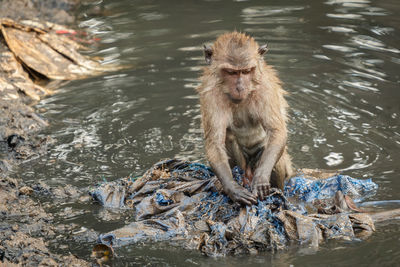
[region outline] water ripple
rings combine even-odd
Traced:
[[[363,35],[353,36],[352,40],[354,43],[360,45],[361,48],[365,48],[377,51],[391,52],[394,53],[400,53],[400,50],[395,48],[385,48],[386,45],[381,41],[375,38],[369,36]]]
[[[50,126],[46,131],[56,140],[46,157],[29,162],[20,169],[19,174],[27,179],[43,179],[55,185],[72,184],[82,187],[107,179],[112,180],[129,175],[140,175],[155,162],[163,158],[178,157],[206,163],[198,97],[194,90],[199,84],[198,77],[204,64],[202,45],[211,42],[220,34],[235,29],[249,33],[260,43],[268,43],[270,49],[264,58],[277,70],[285,88],[290,106],[289,138],[288,147],[296,167],[339,169],[352,176],[370,178],[381,185],[375,200],[396,199],[400,190],[398,159],[400,155],[399,92],[399,19],[400,7],[396,0],[369,0],[283,1],[278,4],[261,1],[235,1],[229,4],[225,1],[188,1],[176,5],[168,1],[138,1],[116,0],[91,3],[109,15],[83,15],[79,25],[83,30],[102,38],[86,53],[103,57],[104,62],[123,62],[136,67],[99,77],[68,83],[38,105],[44,116],[50,120]],[[211,266],[232,265],[258,265],[269,262],[287,266],[342,265],[396,265],[400,254],[392,249],[398,242],[396,224],[389,227],[379,227],[368,242],[352,243],[328,242],[311,255],[288,251],[272,255],[268,254],[252,257],[217,259],[208,260],[196,254],[187,255],[180,265],[190,265],[188,261]],[[186,253],[180,250],[153,256],[151,250],[139,245],[129,250],[118,252],[124,265],[129,259],[141,258],[144,263],[155,262],[159,265],[179,265],[175,259]],[[99,232],[114,226],[83,215],[76,222],[85,226],[89,223]],[[83,257],[90,248],[73,252]]]

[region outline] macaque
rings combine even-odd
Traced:
[[[291,160],[286,148],[287,134],[287,110],[288,105],[284,97],[286,93],[281,86],[281,82],[277,76],[275,70],[264,61],[263,56],[267,50],[266,45],[260,47],[252,37],[238,32],[233,32],[220,35],[212,46],[204,46],[204,52],[207,65],[201,78],[201,85],[196,89],[200,97],[202,120],[204,130],[206,154],[212,168],[222,185],[224,192],[234,201],[249,205],[257,203],[257,199],[264,200],[269,193],[271,187],[283,189],[285,178],[291,175],[292,169]],[[235,166],[240,166],[245,172],[245,181],[251,188],[251,192],[233,180],[231,169]]]

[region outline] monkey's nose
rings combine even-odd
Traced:
[[[241,86],[237,86],[236,89],[239,93],[243,91],[244,89],[245,88]]]

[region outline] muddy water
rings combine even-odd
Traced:
[[[268,42],[270,50],[266,56],[267,63],[274,65],[290,94],[291,117],[289,147],[295,164],[299,167],[337,169],[356,177],[371,177],[381,186],[378,192],[371,200],[400,199],[399,161],[400,153],[400,65],[400,8],[396,0],[376,1],[363,0],[289,1],[183,1],[139,1],[118,0],[107,3],[96,3],[82,8],[80,25],[101,38],[99,45],[93,48],[92,55],[102,56],[106,62],[115,62],[133,66],[122,71],[95,78],[70,83],[62,87],[57,94],[42,101],[39,105],[42,114],[52,122],[46,133],[58,140],[47,156],[27,162],[19,169],[19,175],[26,180],[43,180],[52,185],[71,184],[83,188],[104,180],[113,180],[124,176],[141,174],[159,159],[177,156],[205,163],[198,102],[194,89],[198,84],[197,78],[203,61],[201,49],[202,44],[212,41],[218,34],[235,29],[250,33],[261,43]],[[246,264],[253,266],[269,264],[287,266],[328,265],[397,265],[400,259],[400,220],[378,225],[376,233],[366,241],[339,242],[331,241],[325,244],[317,251],[297,247],[272,255],[268,253],[254,257],[243,256],[220,259],[205,258],[197,252],[186,251],[168,244],[152,244],[132,246],[118,250],[118,259],[114,262],[116,266],[130,265],[209,266],[233,266]],[[55,210],[71,206],[79,214],[65,220],[101,232],[108,231],[131,221],[129,212],[112,212],[93,205],[79,205],[69,203],[57,206]],[[87,258],[92,243],[79,242],[67,244],[67,250]],[[93,14],[93,6],[104,13]]]

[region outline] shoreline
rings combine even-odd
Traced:
[[[67,185],[62,188],[52,188],[41,182],[34,185],[27,185],[21,177],[13,178],[12,169],[24,161],[44,155],[53,141],[50,137],[38,134],[50,124],[37,113],[34,107],[40,99],[52,92],[36,84],[30,72],[20,66],[21,60],[16,58],[10,50],[3,35],[1,35],[0,40],[0,108],[0,240],[0,266],[92,266],[89,262],[72,255],[67,249],[64,254],[53,253],[51,248],[58,239],[60,234],[68,233],[76,230],[74,224],[56,224],[55,214],[45,211],[51,206],[40,201],[37,196],[44,195],[57,199],[73,199],[81,197],[82,193],[77,189]],[[0,18],[18,21],[25,19],[43,21],[62,24],[72,24],[76,18],[73,14],[79,5],[79,0],[57,0],[49,6],[49,2],[41,4],[35,0],[5,0],[0,3]],[[96,235],[89,231],[85,233],[91,241]]]

